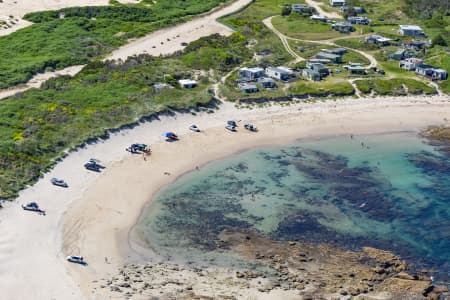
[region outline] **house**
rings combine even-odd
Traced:
[[[347,33],[355,31],[355,30],[351,23],[347,22],[337,22],[333,24],[332,25],[332,29],[338,31],[342,33]]]
[[[258,87],[253,83],[241,83],[237,85],[242,92],[249,93],[255,93],[259,91]]]
[[[379,35],[371,35],[367,37],[366,37],[365,41],[368,43],[377,44],[375,45],[384,46],[388,46],[390,43],[391,39],[383,37]]]
[[[249,68],[245,67],[240,69],[239,70],[239,76],[243,79],[249,81],[258,80],[256,79],[260,78],[264,76],[264,69],[259,67],[255,67]]]
[[[309,80],[314,81],[319,81],[321,80],[321,76],[320,73],[311,69],[303,69],[302,73],[303,77]]]
[[[448,77],[448,72],[442,69],[434,67],[434,66],[423,64],[416,66],[415,73],[422,76],[430,78],[432,80],[446,80]]]
[[[413,71],[417,68],[416,67],[423,64],[423,60],[416,58],[406,58],[408,59],[401,60],[399,63],[399,67],[406,70]]]
[[[184,88],[193,88],[197,86],[197,81],[189,79],[182,79],[178,80],[179,85]]]
[[[327,22],[328,20],[329,19],[325,16],[319,15],[313,15],[309,18],[312,20],[324,22]]]
[[[432,78],[432,79],[439,80],[444,80],[448,79],[448,72],[445,70],[438,68],[437,69],[433,69]]]
[[[346,5],[344,6],[342,6],[341,9],[342,12],[345,12],[351,9],[353,9],[353,11],[357,14],[362,14],[366,13],[366,11],[363,7],[359,7],[355,6],[356,7],[350,7]]]
[[[352,24],[369,25],[371,22],[371,20],[364,16],[350,16],[347,18],[348,22],[350,22]]]
[[[433,72],[434,67],[430,65],[422,64],[417,66],[416,65],[415,73],[422,76],[431,77],[431,76]]]
[[[412,52],[405,49],[400,49],[395,52],[390,54],[389,53],[389,58],[395,60],[403,60],[407,58],[410,58],[415,56],[415,53]]]
[[[426,36],[421,28],[421,27],[414,25],[399,25],[399,28],[398,33],[404,36],[419,37],[424,37]]]
[[[307,5],[303,4],[292,4],[291,8],[293,12],[300,13],[306,13],[311,14],[314,10],[313,8]]]
[[[316,58],[321,59],[327,59],[334,63],[342,63],[342,57],[341,55],[337,55],[335,54],[322,51],[320,51],[320,52],[316,54]]]
[[[360,65],[362,64],[355,63],[351,63],[348,65],[346,65],[342,67],[348,70],[350,74],[357,75],[365,75],[366,73],[365,69]]]
[[[263,77],[265,78],[262,78],[258,79],[258,81],[261,85],[264,88],[268,89],[272,89],[277,88],[277,86],[274,80],[271,78]]]
[[[341,55],[341,56],[346,53],[347,53],[347,49],[345,48],[333,48],[331,49],[321,49],[322,52],[325,52],[337,55]]]
[[[327,64],[332,62],[328,59],[324,59],[312,58],[313,59],[309,59],[308,62],[312,63],[316,63]]]
[[[317,63],[308,61],[306,64],[306,68],[318,72],[321,76],[321,78],[325,77],[329,75],[329,71],[327,67],[320,63]]]
[[[419,51],[431,45],[429,43],[425,41],[404,41],[403,43],[402,41],[402,46],[405,48],[417,51]]]
[[[270,67],[266,68],[265,72],[268,77],[274,78],[281,81],[287,81],[291,80],[295,78],[295,75],[292,69],[285,67],[281,66],[279,67]]]
[[[343,6],[347,5],[346,4],[346,1],[344,0],[329,0],[329,4],[334,7]]]

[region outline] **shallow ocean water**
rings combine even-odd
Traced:
[[[350,137],[344,136],[311,140],[302,140],[287,146],[255,149],[220,161],[210,163],[199,170],[187,174],[163,190],[146,210],[135,229],[139,235],[162,257],[180,257],[190,260],[230,265],[238,263],[238,259],[222,254],[216,247],[219,233],[225,229],[251,228],[275,240],[297,240],[309,242],[328,243],[354,250],[366,245],[392,251],[418,267],[434,268],[439,271],[434,276],[448,283],[450,267],[450,154],[437,145],[432,145],[414,133],[402,132],[398,133]]]

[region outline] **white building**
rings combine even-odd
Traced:
[[[340,6],[344,6],[346,5],[346,1],[344,0],[330,0],[329,2],[331,6],[335,7]]]
[[[421,27],[414,25],[400,25],[400,27],[398,31],[401,35],[405,36],[418,37],[425,37],[425,35],[422,30]]]
[[[285,67],[281,66],[279,67],[268,67],[265,72],[267,76],[274,78],[281,81],[288,81],[296,77],[292,69]]]
[[[193,88],[197,86],[197,81],[189,79],[180,79],[182,80],[178,80],[178,84],[179,83],[181,87],[186,88]]]

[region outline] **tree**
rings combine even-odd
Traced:
[[[432,44],[434,45],[447,46],[448,44],[444,38],[443,38],[441,34],[439,34],[432,40]]]
[[[290,5],[284,5],[282,9],[281,15],[283,16],[287,16],[291,14],[292,9]]]

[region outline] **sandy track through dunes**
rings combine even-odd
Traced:
[[[156,56],[163,55],[168,55],[184,48],[180,43],[184,42],[188,43],[212,34],[218,33],[225,36],[231,35],[234,30],[218,22],[217,19],[237,11],[243,8],[252,2],[252,0],[238,0],[233,3],[208,15],[202,16],[176,26],[163,29],[154,32],[144,37],[131,42],[114,51],[106,59],[125,59],[129,56],[145,53]]]

